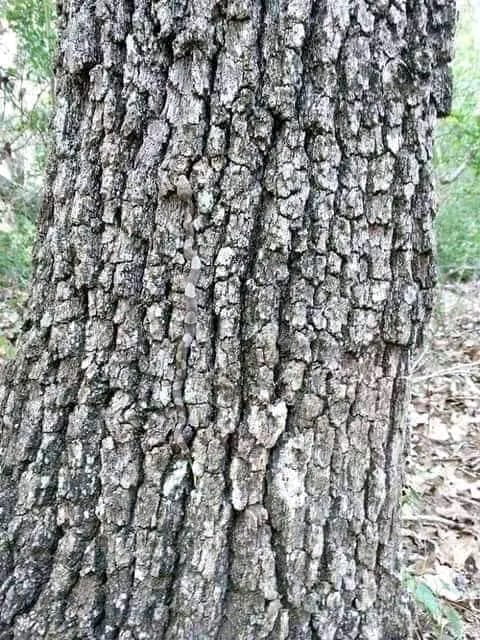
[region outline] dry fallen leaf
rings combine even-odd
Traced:
[[[407,490],[404,506],[405,541],[409,559],[409,570],[454,607],[464,620],[466,640],[478,640],[480,636],[480,362],[480,282],[443,287],[441,297],[429,339],[416,359],[412,376],[412,401],[409,417],[411,433],[411,454],[408,465]],[[421,629],[418,637],[433,638],[426,629]]]

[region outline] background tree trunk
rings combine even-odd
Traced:
[[[55,144],[35,252],[35,268],[28,310],[16,360],[6,371],[1,398],[2,431],[0,639],[246,639],[403,640],[408,637],[408,608],[402,599],[398,570],[398,511],[405,440],[403,421],[409,358],[432,306],[432,192],[430,162],[434,118],[449,109],[448,69],[455,8],[453,0],[189,1],[71,0],[61,3]],[[185,284],[193,272],[193,254],[202,263],[188,294]],[[178,346],[187,334],[196,336],[190,348]]]

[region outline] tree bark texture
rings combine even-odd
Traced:
[[[2,430],[0,639],[239,640],[403,640],[409,637],[409,618],[399,579],[399,508],[405,440],[403,420],[410,355],[431,310],[433,286],[431,144],[435,117],[448,111],[450,93],[448,66],[455,13],[453,0],[157,0],[69,0],[61,3],[54,147],[36,245],[30,301],[16,359],[5,371],[1,397]]]

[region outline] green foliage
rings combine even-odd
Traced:
[[[4,4],[4,14],[10,26],[15,32],[19,41],[21,56],[20,64],[37,81],[50,81],[52,74],[53,60],[56,44],[55,18],[54,7],[52,0],[7,0]]]
[[[416,603],[422,606],[425,611],[429,614],[436,624],[440,623],[442,619],[442,608],[439,599],[431,590],[428,586],[416,577],[410,575],[408,578],[406,583],[408,591],[413,595]]]
[[[450,606],[446,606],[448,607],[444,607],[444,613],[448,621],[448,624],[452,632],[453,637],[459,640],[463,640],[464,636],[463,622],[461,617],[457,610]]]
[[[465,279],[480,276],[480,52],[477,35],[480,17],[468,0],[460,3],[460,19],[457,31],[456,56],[453,66],[454,84],[454,97],[451,115],[439,123],[435,151],[435,163],[439,185],[440,210],[436,225],[440,267],[443,275],[450,278]]]
[[[16,351],[14,345],[6,338],[0,334],[0,359],[13,359]],[[0,551],[2,550],[2,546],[0,542]]]
[[[468,170],[463,177],[450,186],[449,192],[444,194],[440,214],[436,222],[438,242],[439,261],[443,273],[446,277],[464,280],[480,275],[480,181],[473,171]]]
[[[403,490],[402,499],[402,505],[408,505],[412,507],[412,508],[416,508],[420,505],[422,498],[421,494],[410,486],[405,486]]]
[[[34,236],[35,226],[33,222],[24,216],[17,216],[15,228],[10,232],[0,231],[0,287],[25,286],[29,279],[31,264],[31,249]]]
[[[33,151],[39,174],[44,172],[45,147],[48,143],[48,132],[50,116],[52,109],[52,87],[53,57],[56,44],[56,37],[54,17],[54,6],[52,0],[5,0],[1,6],[0,14],[6,18],[9,28],[14,31],[17,41],[17,57],[14,67],[0,69],[2,80],[1,89],[2,117],[0,124],[0,142],[7,143],[10,155],[13,159],[24,150]]]
[[[53,60],[56,44],[55,11],[53,0],[0,0],[0,16],[6,19],[9,28],[15,33],[17,46],[16,59],[7,67],[0,68],[0,162],[2,170],[0,174],[0,281],[0,287],[22,287],[28,280],[30,269],[30,251],[34,233],[34,223],[38,209],[49,141],[49,122],[52,109],[52,82]]]
[[[442,640],[449,638],[456,640],[464,640],[464,636],[463,623],[460,615],[451,605],[447,603],[424,582],[418,577],[411,574],[406,574],[404,582],[406,588],[413,598],[417,607],[424,611],[433,625],[437,632],[437,637]]]

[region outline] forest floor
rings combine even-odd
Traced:
[[[407,480],[403,504],[403,530],[407,568],[404,579],[417,604],[416,640],[478,640],[480,636],[480,282],[464,284],[445,285],[439,289],[437,309],[422,351],[416,355],[412,372],[412,400],[408,414],[411,436],[411,452],[407,468]],[[0,361],[14,354],[14,342],[18,332],[24,295],[4,289],[0,291]]]
[[[409,410],[411,446],[403,508],[404,536],[408,566],[406,579],[418,605],[417,640],[457,639],[480,640],[480,282],[464,284],[444,285],[439,291],[436,311],[423,350],[417,354],[412,371],[412,400]]]

